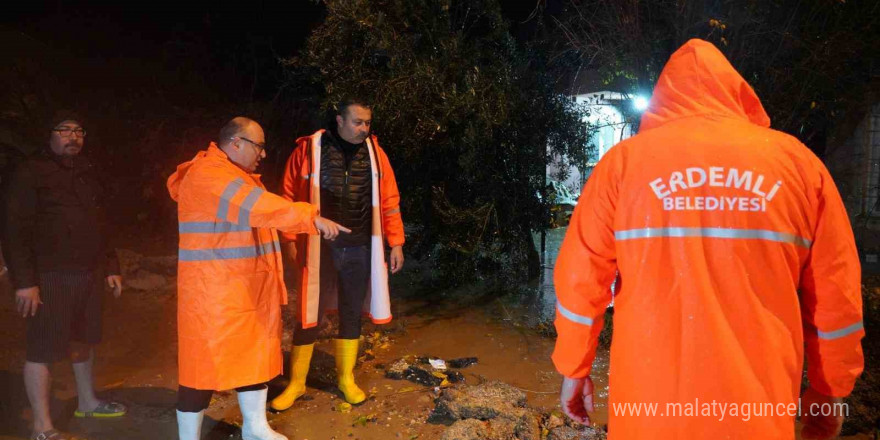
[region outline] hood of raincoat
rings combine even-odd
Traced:
[[[691,39],[672,55],[660,75],[648,109],[642,116],[640,130],[648,130],[677,119],[701,115],[716,115],[744,119],[763,127],[770,127],[770,120],[755,92],[715,46],[705,40]]]
[[[228,160],[228,156],[212,141],[207,150],[199,151],[192,160],[179,164],[175,172],[171,175],[167,181],[167,186],[170,196],[175,202],[179,202],[179,188],[186,175],[198,161],[207,159],[205,158]]]

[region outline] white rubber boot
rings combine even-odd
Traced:
[[[194,412],[185,412],[177,411],[177,420],[178,424],[179,440],[200,440],[202,423],[204,415],[204,411]]]
[[[242,440],[289,440],[287,437],[273,430],[269,425],[266,416],[266,404],[268,392],[268,388],[256,391],[238,392],[238,400],[243,417],[242,436]]]

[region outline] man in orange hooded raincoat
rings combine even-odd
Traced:
[[[204,411],[209,405],[213,390],[236,389],[243,417],[242,436],[244,440],[283,440],[288,438],[270,429],[266,417],[267,382],[282,371],[281,334],[281,306],[287,302],[277,230],[295,233],[320,234],[331,241],[347,229],[316,215],[316,208],[306,203],[293,203],[266,191],[255,171],[259,162],[265,155],[264,132],[255,121],[238,116],[221,128],[218,144],[211,143],[207,150],[199,152],[193,160],[180,165],[168,181],[169,192],[178,205],[180,241],[178,263],[178,322],[179,362],[178,425],[180,440],[195,440],[199,438]]]
[[[611,285],[619,274],[610,362],[609,431],[610,439],[753,439],[758,438],[793,439],[805,350],[810,387],[803,397],[804,438],[830,438],[840,429],[839,402],[850,392],[863,367],[860,267],[851,227],[835,184],[823,164],[797,139],[769,128],[770,121],[755,93],[718,50],[706,41],[691,40],[673,54],[662,72],[638,134],[612,148],[595,167],[574,212],[555,267],[557,344],[552,359],[564,378],[561,399],[565,413],[584,424],[593,408],[593,385],[589,377],[605,310],[612,299]]]

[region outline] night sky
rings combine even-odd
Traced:
[[[211,80],[210,71],[238,64],[244,66],[238,70],[253,68],[251,63],[244,63],[241,58],[257,56],[264,65],[260,69],[255,99],[263,98],[275,92],[280,76],[273,60],[294,56],[303,46],[311,29],[320,24],[324,15],[324,6],[311,0],[267,0],[242,3],[238,7],[218,2],[102,2],[75,0],[17,2],[7,7],[3,19],[4,30],[23,33],[39,47],[44,46],[52,53],[61,52],[79,60],[84,65],[91,65],[91,73],[108,68],[107,60],[126,60],[160,68],[177,47],[196,46],[200,48],[198,64],[207,82]],[[536,20],[526,22],[535,8],[538,0],[502,0],[503,13],[509,20],[513,34],[522,42],[535,32]],[[560,2],[550,0],[548,8],[552,12]],[[227,83],[215,85],[220,89],[231,86]],[[239,84],[248,88],[254,84]]]

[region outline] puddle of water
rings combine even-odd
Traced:
[[[555,317],[556,299],[555,288],[553,282],[553,272],[562,242],[567,231],[567,226],[548,230],[545,237],[545,249],[541,255],[542,271],[538,280],[532,283],[524,290],[525,294],[513,300],[528,309],[530,318],[529,326],[533,327],[551,324]],[[536,248],[540,250],[541,234],[533,234],[533,238]],[[616,287],[612,284],[611,289]],[[609,306],[613,306],[613,301]]]
[[[538,279],[519,289],[512,295],[506,299],[507,302],[526,311],[523,316],[526,320],[523,324],[528,327],[535,328],[544,325],[551,325],[555,315],[555,309],[556,297],[553,282],[553,271],[558,253],[567,229],[566,227],[547,230],[545,237],[545,247],[541,256],[541,273]],[[532,234],[536,249],[541,250],[541,234]]]

